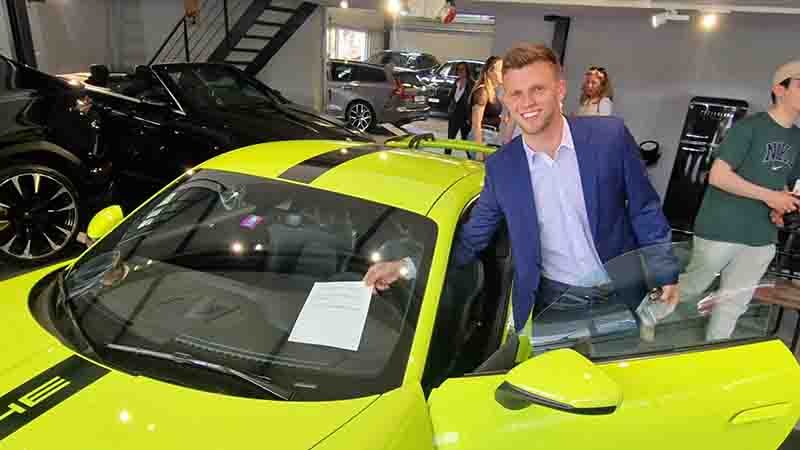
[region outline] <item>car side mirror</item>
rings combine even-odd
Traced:
[[[119,205],[113,205],[105,208],[98,212],[91,220],[88,226],[87,235],[92,242],[96,241],[106,234],[122,221],[123,217],[123,211]]]
[[[523,409],[533,404],[547,407],[574,414],[600,415],[613,413],[622,402],[622,392],[617,383],[590,361],[572,349],[560,349],[545,353],[521,363],[507,373],[503,383],[495,391],[495,400],[506,408],[513,410]]]

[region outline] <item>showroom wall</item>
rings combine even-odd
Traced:
[[[13,37],[10,28],[9,20],[7,11],[6,2],[0,2],[0,53],[5,56],[14,58],[14,52]]]
[[[441,62],[450,59],[465,58],[469,59],[484,60],[490,55],[494,44],[494,29],[490,26],[473,25],[469,27],[479,30],[475,32],[435,31],[423,31],[416,27],[410,26],[405,27],[398,25],[392,37],[392,49],[407,49],[420,50],[435,55]]]
[[[96,63],[107,63],[112,59],[111,46],[111,31],[109,24],[111,12],[111,3],[107,0],[82,0],[78,1],[58,0],[50,0],[46,2],[28,2],[28,11],[37,62],[40,69],[53,73],[64,73],[88,70],[88,65]]]
[[[800,56],[797,47],[800,37],[797,16],[782,15],[734,14],[722,15],[717,31],[705,32],[699,30],[696,23],[669,23],[657,29],[651,27],[649,18],[653,11],[608,9],[584,10],[551,10],[540,6],[492,5],[497,18],[495,52],[501,53],[521,38],[550,43],[552,38],[552,25],[541,20],[546,13],[558,13],[572,16],[566,59],[569,94],[565,107],[574,111],[578,103],[579,90],[584,70],[590,65],[602,65],[610,71],[616,90],[615,105],[616,113],[625,119],[637,140],[656,139],[661,145],[663,155],[658,165],[651,170],[651,178],[662,197],[666,190],[689,100],[694,96],[730,97],[750,101],[752,111],[764,110],[769,105],[769,84],[775,68],[787,60]]]
[[[319,110],[323,107],[322,85],[324,48],[323,17],[323,8],[317,8],[314,12],[272,59],[266,67],[258,74],[258,78],[274,88],[280,90],[283,95],[296,103],[313,107]]]

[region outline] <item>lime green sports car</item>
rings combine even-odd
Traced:
[[[381,145],[325,141],[298,141],[257,145],[221,155],[185,173],[124,219],[118,206],[104,209],[91,221],[88,233],[96,242],[79,258],[0,282],[0,339],[5,343],[0,354],[0,450],[172,449],[492,449],[722,449],[726,450],[776,449],[800,417],[800,367],[785,345],[773,336],[779,318],[774,308],[756,298],[740,318],[731,340],[705,342],[703,308],[725,299],[725,293],[713,293],[698,305],[687,302],[644,332],[648,312],[606,293],[569,292],[515,333],[509,312],[512,266],[507,232],[501,229],[480,259],[462,268],[449,266],[450,246],[482,189],[483,164],[432,153],[401,139]],[[413,270],[385,291],[373,291],[361,281],[372,263],[406,258]],[[445,140],[422,145],[490,152],[487,148]],[[630,262],[647,260],[636,253],[623,256]],[[606,266],[613,280],[620,266]],[[685,247],[669,249],[685,257]]]

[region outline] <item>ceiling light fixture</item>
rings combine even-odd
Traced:
[[[345,9],[349,8],[349,4],[347,0],[341,0],[339,4],[339,7],[343,9]]]
[[[386,7],[388,12],[393,15],[397,15],[400,11],[401,9],[401,5],[400,0],[387,0],[387,2]]]
[[[718,23],[718,15],[715,13],[707,13],[702,15],[701,21],[701,25],[704,30],[709,31],[715,29]]]
[[[663,25],[669,21],[690,21],[690,15],[679,14],[676,10],[669,10],[658,14],[653,15],[651,18],[651,24],[653,28],[657,28]]]

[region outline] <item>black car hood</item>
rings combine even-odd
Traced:
[[[264,142],[286,140],[317,139],[345,140],[371,142],[372,140],[365,134],[347,129],[340,122],[322,116],[308,109],[292,104],[254,106],[209,110],[197,112],[193,115],[198,121],[205,122],[217,128],[221,126],[229,132],[236,147],[244,146]]]

